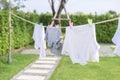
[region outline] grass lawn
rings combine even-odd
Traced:
[[[67,56],[63,56],[60,62],[60,63],[53,74],[49,80],[120,80],[120,57],[102,57],[101,56],[100,61],[99,63],[95,63],[89,62],[87,65],[83,66],[79,65],[81,64],[72,64],[72,63],[69,57]]]
[[[2,59],[1,58],[0,65],[0,80],[9,80],[22,69],[32,62],[36,60],[38,57],[38,55],[26,54],[15,54],[13,55],[12,56],[13,62],[9,64],[7,62],[7,57]]]

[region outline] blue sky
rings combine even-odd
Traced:
[[[109,11],[109,10],[113,10],[117,12],[118,13],[120,13],[120,0],[68,0],[67,4],[66,5],[67,12],[71,13],[82,12],[87,14],[88,13],[92,13],[94,14],[96,12],[99,14],[105,13]],[[51,12],[51,10],[50,6],[48,2],[48,0],[33,0],[35,1],[31,0],[27,0],[27,1],[23,3],[26,5],[26,8],[22,9],[23,10],[27,12],[27,11],[32,12],[34,9],[35,11],[36,9],[37,13],[42,13]],[[59,3],[59,0],[55,0],[56,6],[57,7]]]

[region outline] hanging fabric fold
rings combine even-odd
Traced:
[[[41,58],[42,58],[46,56],[45,50],[46,48],[46,43],[44,39],[45,39],[45,34],[44,27],[40,27],[42,26],[38,24],[35,24],[33,35],[34,45],[35,49],[40,49],[40,55],[39,53],[40,57]]]
[[[118,27],[112,39],[113,43],[117,46],[116,47],[114,51],[113,54],[120,56],[120,19],[119,17],[118,23]]]
[[[46,41],[47,39],[48,43],[48,47],[50,47],[51,54],[52,53],[56,55],[61,55],[62,45],[62,41],[61,43],[62,38],[62,34],[60,28],[52,27],[47,27],[45,38]]]

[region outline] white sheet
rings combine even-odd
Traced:
[[[95,25],[93,23],[91,26],[87,25],[75,26],[71,29],[70,27],[67,27],[66,30],[65,38],[62,51],[62,54],[68,54],[70,57],[73,63],[81,63],[79,64],[83,65],[87,64],[88,61],[97,62],[99,62],[99,54],[98,52],[100,47],[97,42],[96,39],[95,29]]]

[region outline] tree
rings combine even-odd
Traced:
[[[113,15],[116,15],[118,13],[112,10],[110,10],[107,12]]]
[[[55,5],[55,0],[48,0],[49,3],[52,10],[52,13],[54,17],[56,13],[57,13],[56,17],[54,18],[60,18],[60,15],[63,9],[65,4],[66,4],[68,0],[60,0],[60,5],[58,11],[58,12],[55,11],[55,7],[54,3]],[[60,24],[60,20],[55,20],[55,23],[53,24]]]
[[[17,10],[21,8],[24,8],[25,6],[22,2],[27,0],[11,0],[11,3],[9,3],[9,0],[0,0],[0,10],[8,10],[9,8],[9,4],[11,4],[11,8],[14,10]]]
[[[8,4],[7,0],[0,0],[0,10],[4,10],[3,9],[5,10],[9,8],[9,2]]]

